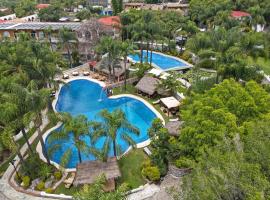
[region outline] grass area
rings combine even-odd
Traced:
[[[255,64],[259,65],[266,74],[270,75],[270,59],[265,59],[261,57],[257,59],[256,60],[251,58],[250,56],[248,59],[248,62],[251,64]]]
[[[61,194],[70,195],[72,196],[79,191],[82,187],[83,186],[73,187],[73,186],[70,188],[69,189],[65,188],[65,187],[64,183],[61,183],[56,189],[54,192],[56,194]]]
[[[161,111],[160,106],[159,104],[153,105],[153,102],[157,101],[159,98],[155,97],[157,98],[149,98],[146,96],[139,95],[136,91],[137,91],[135,87],[131,84],[127,84],[127,89],[128,90],[124,91],[124,86],[115,88],[113,90],[113,95],[126,94],[132,94],[138,96],[142,98],[151,104],[163,117],[165,121],[168,121],[169,119],[167,115],[163,112]]]
[[[131,188],[135,188],[141,185],[145,184],[145,181],[141,174],[141,166],[144,161],[149,158],[145,155],[145,154],[142,149],[135,149],[131,151],[127,154],[128,155],[123,156],[118,162],[120,169],[121,173],[121,177],[118,181],[118,184],[125,183],[127,183]]]

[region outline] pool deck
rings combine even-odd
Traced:
[[[120,95],[111,96],[108,98],[115,99],[124,97],[128,97],[133,98],[145,104],[157,117],[161,119],[163,124],[165,125],[165,121],[161,114],[154,108],[155,107],[142,98],[138,96],[130,94],[122,94]],[[89,77],[81,76],[76,76],[78,77],[73,77],[69,79],[64,80],[65,84],[77,80],[86,80],[97,83],[98,84],[103,88],[106,86],[105,82],[100,81]],[[56,106],[58,99],[59,95],[64,84],[61,84],[58,91],[56,93],[55,98],[52,103],[53,109],[55,113],[59,112],[56,110]],[[49,134],[51,134],[51,133],[62,125],[62,122],[59,122],[57,125],[46,131],[43,135],[43,140],[45,141]],[[37,146],[36,150],[39,155],[40,159],[46,162],[46,160],[43,154],[42,149],[40,142],[39,142]],[[143,148],[149,145],[151,141],[151,139],[150,138],[145,141],[137,144],[136,143],[136,148]],[[76,171],[76,168],[65,168],[65,172],[72,172]],[[132,148],[131,145],[122,155],[117,158],[119,159],[124,155],[128,153]],[[51,160],[51,163],[58,169],[60,169],[60,165],[57,163]]]
[[[161,55],[167,57],[177,60],[180,62],[181,62],[185,64],[185,66],[179,66],[173,67],[166,69],[164,69],[160,67],[154,63],[152,61],[152,65],[156,68],[161,70],[165,72],[166,71],[170,71],[181,70],[188,69],[193,67],[193,65],[184,60],[174,56],[169,55],[159,52],[153,51],[153,53]],[[136,61],[130,57],[129,56],[127,57],[129,61],[134,63],[138,63],[141,61]],[[137,52],[140,50],[135,51]],[[147,50],[142,50],[145,51]]]

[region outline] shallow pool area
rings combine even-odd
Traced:
[[[153,52],[152,55],[152,60],[153,66],[154,66],[164,71],[174,70],[178,70],[190,68],[192,67],[192,65],[183,60],[179,59],[179,58],[163,54],[164,53]],[[140,52],[137,52],[137,54],[133,54],[128,56],[129,59],[134,62],[140,62]],[[143,61],[145,62],[147,58],[147,51],[145,50],[143,50]],[[150,64],[150,50],[148,53],[148,61]]]
[[[158,115],[143,102],[135,98],[129,97],[128,96],[113,98],[108,98],[102,87],[97,83],[87,80],[80,79],[82,80],[74,80],[64,85],[61,89],[54,109],[58,112],[67,112],[74,116],[81,114],[83,114],[90,120],[99,121],[102,119],[97,115],[101,110],[106,109],[110,111],[117,109],[121,109],[125,114],[129,122],[140,130],[140,135],[138,136],[131,134],[130,135],[137,144],[142,143],[148,140],[147,131],[151,124],[153,119]],[[56,140],[52,142],[47,142],[52,134],[58,134],[61,128],[61,127],[46,137],[45,143],[47,150],[55,144],[59,144],[62,147],[50,154],[50,159],[54,162],[60,164],[62,156],[68,149],[71,149],[71,158],[66,167],[69,168],[75,168],[79,161],[77,149],[72,142],[73,133],[69,133],[69,140]],[[117,141],[124,153],[130,146],[121,138],[121,134],[118,134]],[[82,153],[82,159],[83,161],[96,159],[91,153]],[[105,138],[100,138],[95,145],[96,148],[102,148]],[[87,144],[89,147],[91,144],[91,139],[88,135],[82,138]],[[112,144],[111,146],[109,156],[113,155]]]

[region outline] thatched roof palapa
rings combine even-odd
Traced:
[[[170,122],[166,123],[165,128],[167,128],[170,135],[174,136],[178,136],[180,134],[180,130],[184,122],[182,121],[168,121]]]
[[[121,176],[121,175],[117,162],[117,160],[114,156],[113,158],[109,158],[107,162],[103,162],[98,160],[94,161],[89,161],[81,163],[78,164],[76,168],[76,174],[74,184],[75,186],[83,184],[93,184],[100,175],[104,174],[107,180],[112,180],[116,178]]]
[[[144,93],[145,93],[149,95],[153,95],[156,91],[159,81],[158,79],[150,76],[145,75],[147,76],[145,76],[139,81],[135,87],[137,89]]]

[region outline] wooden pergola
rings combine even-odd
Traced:
[[[91,184],[95,182],[97,178],[103,174],[105,175],[107,182],[104,189],[106,191],[111,191],[115,189],[115,184],[114,180],[119,177],[121,176],[121,174],[117,163],[117,159],[114,157],[108,159],[107,162],[103,162],[98,160],[93,161],[89,161],[81,163],[78,164],[76,168],[76,173],[75,180],[73,184],[76,186],[86,184]]]

